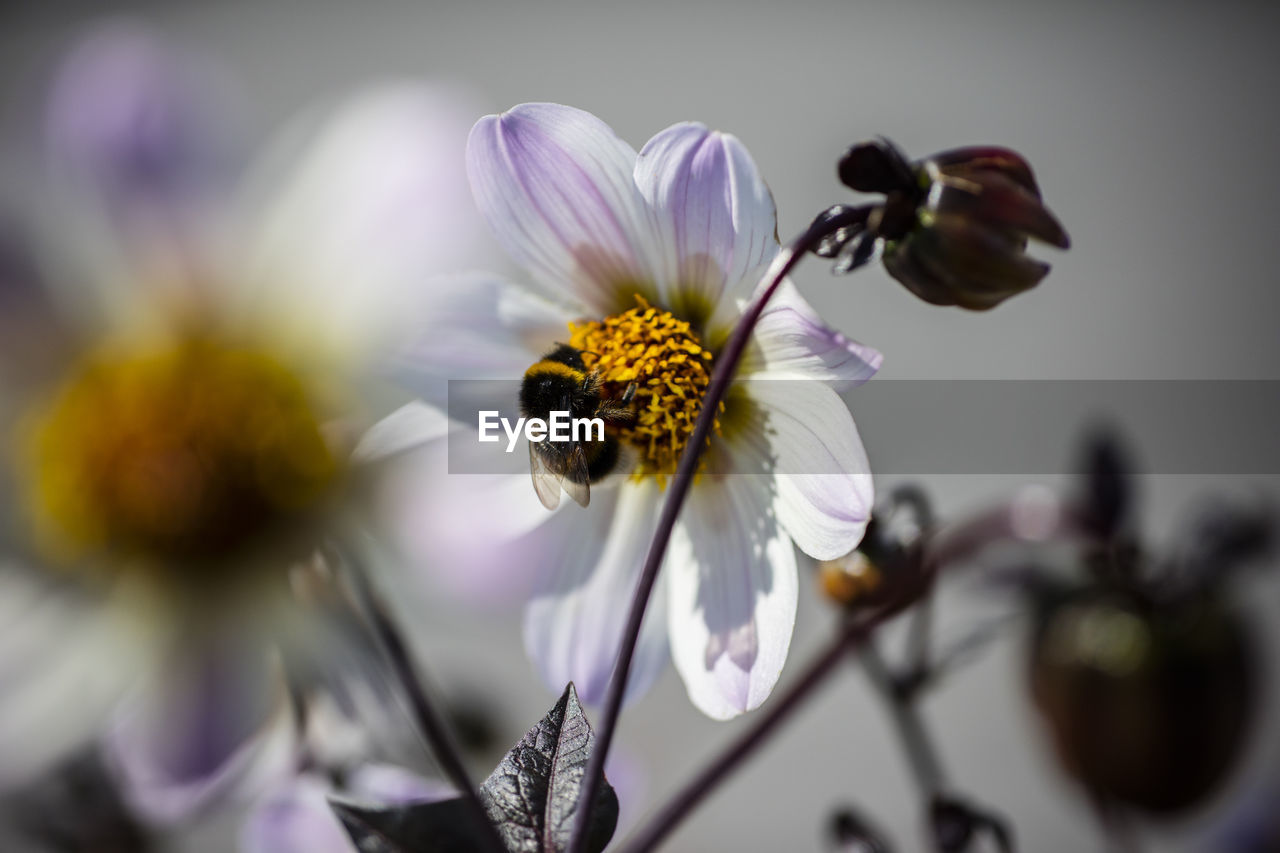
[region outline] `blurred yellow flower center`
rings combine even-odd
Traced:
[[[242,554],[265,539],[284,535],[330,494],[341,465],[323,436],[308,383],[264,351],[201,333],[148,349],[106,350],[94,353],[76,366],[49,402],[28,420],[29,495],[41,544],[67,560],[104,555],[184,568]]]
[[[634,405],[636,413],[634,420],[619,427],[619,436],[640,451],[640,461],[633,477],[656,476],[661,481],[674,473],[681,453],[692,431],[710,380],[711,353],[702,344],[690,323],[651,305],[637,295],[637,307],[598,321],[570,324],[570,345],[582,351],[585,366],[598,372],[604,396],[617,400],[635,383]],[[718,420],[714,432],[720,433]]]

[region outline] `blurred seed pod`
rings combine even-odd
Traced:
[[[1239,759],[1254,713],[1259,688],[1254,649],[1240,615],[1218,596],[1157,605],[1135,593],[1096,584],[1041,603],[1030,652],[1030,685],[1033,698],[1047,724],[1060,765],[1098,800],[1162,816],[1180,814],[1200,804],[1218,788]]]

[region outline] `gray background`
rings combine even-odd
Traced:
[[[1040,252],[1056,269],[1040,288],[983,316],[924,306],[878,270],[837,280],[811,262],[796,280],[829,322],[887,354],[882,377],[896,379],[1279,379],[1275,217],[1280,175],[1276,167],[1280,13],[1266,4],[1095,3],[613,2],[477,2],[464,3],[153,3],[128,9],[233,68],[250,93],[242,123],[252,138],[262,137],[300,107],[368,80],[406,74],[465,83],[489,112],[528,100],[554,100],[592,110],[636,146],[673,121],[696,118],[744,140],[775,192],[784,238],[828,204],[851,199],[833,180],[833,160],[853,141],[884,133],[915,156],[962,144],[992,142],[1016,148],[1033,162],[1048,201],[1075,240],[1069,254]],[[837,802],[857,802],[891,831],[904,851],[919,848],[915,794],[879,708],[851,665],[849,676],[832,685],[673,838],[670,850],[816,850],[825,815]],[[927,711],[959,788],[1013,818],[1025,850],[1051,853],[1102,848],[1082,800],[1054,769],[1024,698],[1016,632],[933,698]],[[30,4],[0,16],[0,201],[17,206],[39,198],[30,168],[39,88],[58,53],[104,4]],[[513,738],[555,701],[529,672],[512,614],[463,615],[426,597],[413,612],[430,665],[446,685],[460,681],[501,692],[505,733]],[[712,754],[743,725],[707,721],[690,706],[672,672],[627,716],[621,742],[644,774],[650,803]],[[1151,534],[1168,537],[1192,495],[1276,487],[1275,478],[1163,476],[1144,479]],[[946,513],[999,496],[1027,476],[954,476],[929,481]],[[812,594],[803,596],[789,670],[821,643],[830,618]],[[972,595],[947,595],[948,624],[962,625],[980,609]],[[206,826],[183,849],[223,849],[228,824]],[[1233,799],[1266,758],[1268,730],[1224,800]],[[1201,849],[1154,829],[1153,849]],[[1254,608],[1275,611],[1276,584],[1262,584]],[[1205,818],[1180,827],[1192,839]],[[946,412],[935,421],[944,442]],[[624,821],[644,807],[630,803]]]

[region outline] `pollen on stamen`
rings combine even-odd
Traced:
[[[693,430],[709,382],[713,354],[705,348],[690,323],[652,305],[637,295],[636,307],[596,322],[570,323],[570,345],[582,351],[585,365],[598,373],[605,396],[619,398],[630,384],[635,383],[635,419],[618,426],[618,436],[638,451],[640,460],[632,475],[636,479],[654,475],[662,484],[673,472]],[[713,433],[721,433],[718,418]]]

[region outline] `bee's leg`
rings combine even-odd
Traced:
[[[632,401],[638,389],[638,386],[636,382],[632,381],[627,386],[620,398],[620,402],[625,405],[630,404]]]

